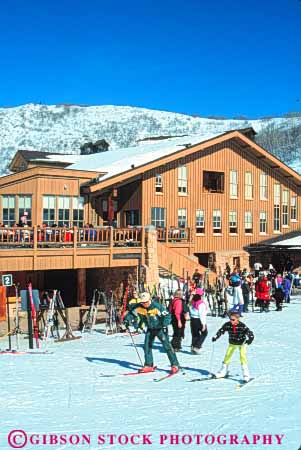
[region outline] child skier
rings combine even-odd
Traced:
[[[254,334],[244,323],[240,322],[240,317],[238,313],[231,313],[230,319],[231,320],[227,322],[219,329],[214,337],[211,338],[214,343],[220,336],[226,332],[230,333],[229,334],[229,345],[225,355],[223,363],[220,371],[215,374],[215,378],[222,378],[227,376],[228,372],[228,367],[231,360],[233,354],[236,349],[239,349],[240,353],[240,361],[242,366],[243,378],[245,382],[249,382],[250,378],[249,370],[247,365],[246,346],[245,344],[250,345],[254,338]]]
[[[124,318],[124,324],[128,327],[132,321],[138,320],[137,319],[136,313],[146,326],[146,329],[144,345],[145,363],[144,367],[138,371],[142,373],[153,372],[156,368],[153,364],[153,359],[152,348],[156,336],[160,340],[167,354],[171,364],[171,373],[174,374],[179,371],[179,363],[175,354],[173,351],[168,337],[167,328],[170,323],[170,314],[161,304],[155,301],[152,301],[150,294],[146,291],[140,295],[141,300],[140,304],[133,305]]]

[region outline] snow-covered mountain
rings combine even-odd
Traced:
[[[275,145],[275,141],[270,136],[275,134],[275,130],[282,132],[282,139],[286,144],[286,133],[292,129],[298,129],[300,133],[294,134],[294,141],[289,151],[284,151],[285,159],[282,154],[277,154],[277,148],[267,148],[290,164],[299,163],[296,156],[301,149],[301,117],[248,120],[223,120],[202,118],[181,114],[135,107],[121,106],[108,106],[47,105],[27,104],[18,107],[10,108],[0,108],[0,149],[1,153],[0,172],[4,173],[7,166],[15,152],[19,149],[29,149],[42,151],[79,154],[81,145],[85,143],[105,139],[110,145],[110,150],[137,145],[137,141],[144,138],[154,136],[165,136],[198,135],[205,138],[208,134],[219,134],[232,129],[245,128],[251,126],[259,133],[259,139],[266,134],[264,142],[267,146]],[[299,168],[298,164],[294,167]]]

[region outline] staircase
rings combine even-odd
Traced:
[[[160,275],[166,275],[170,274],[170,267],[172,264],[172,271],[175,276],[186,278],[187,272],[191,278],[196,268],[202,273],[204,273],[206,269],[205,267],[199,264],[197,258],[194,256],[187,256],[182,254],[179,250],[172,248],[166,246],[165,243],[157,242],[157,247],[158,261],[159,271]]]

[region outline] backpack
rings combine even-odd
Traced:
[[[236,287],[240,286],[241,282],[240,277],[238,275],[234,275],[230,277],[230,282],[231,286]]]

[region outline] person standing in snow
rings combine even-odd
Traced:
[[[229,345],[225,355],[221,369],[215,375],[216,378],[222,378],[228,376],[228,367],[232,358],[233,354],[237,348],[239,349],[240,355],[240,360],[242,368],[243,378],[247,383],[250,379],[250,375],[247,363],[246,344],[249,345],[253,342],[254,338],[254,334],[244,323],[240,322],[240,317],[238,313],[231,313],[230,319],[231,320],[227,322],[219,329],[214,337],[212,337],[212,342],[214,342],[222,335],[227,331],[229,335]]]
[[[266,276],[262,276],[264,277],[260,277],[256,284],[255,288],[256,290],[256,300],[257,304],[260,308],[260,312],[264,312],[262,311],[268,312],[269,310],[270,296],[270,287],[268,279]]]
[[[258,278],[259,276],[260,271],[262,268],[262,264],[259,262],[255,262],[254,265],[255,278]]]
[[[282,285],[282,286],[284,294],[284,302],[286,303],[290,303],[290,297],[291,287],[291,283],[289,275],[287,275],[283,278]]]
[[[244,301],[241,286],[241,279],[237,268],[234,268],[233,272],[230,277],[229,281],[229,285],[233,288],[233,307],[231,311],[232,312],[237,311],[241,317],[242,314]]]
[[[182,339],[184,339],[185,328],[186,320],[187,313],[185,300],[183,300],[183,292],[181,289],[177,289],[174,294],[174,296],[169,305],[169,311],[171,315],[171,323],[173,330],[173,337],[171,343],[173,349],[176,352],[180,351],[182,347],[181,348]]]
[[[192,299],[190,310],[190,320],[192,340],[191,349],[192,354],[199,354],[203,344],[208,334],[206,319],[207,314],[209,306],[207,300],[204,299],[204,290],[201,288],[197,288],[195,294]]]
[[[169,313],[163,305],[157,302],[152,300],[150,294],[147,292],[143,292],[140,296],[141,302],[140,304],[132,305],[130,309],[124,318],[124,325],[128,328],[131,323],[136,321],[138,316],[141,321],[146,327],[144,346],[145,365],[138,371],[141,373],[153,372],[156,368],[153,363],[153,356],[152,349],[154,341],[157,336],[166,352],[171,364],[171,373],[174,374],[179,371],[179,363],[169,341],[167,328],[171,321],[171,318]]]
[[[242,279],[242,283],[241,287],[242,291],[244,304],[243,307],[243,312],[248,313],[249,311],[248,309],[250,296],[251,288],[249,280],[248,280],[246,275],[244,275]]]

